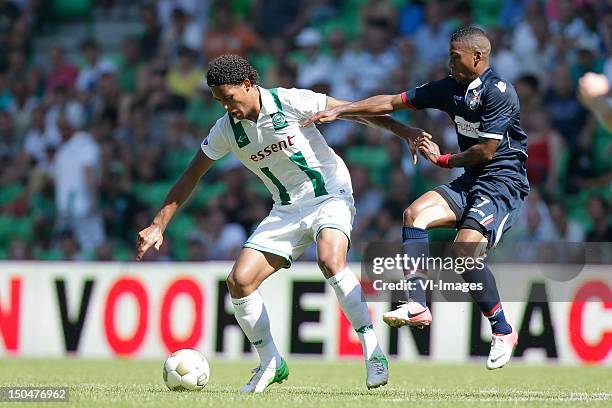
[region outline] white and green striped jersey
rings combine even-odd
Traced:
[[[309,90],[280,88],[266,89],[259,87],[262,105],[257,124],[247,119],[238,121],[228,113],[218,120],[201,146],[204,153],[213,160],[218,160],[229,152],[234,153],[241,162],[261,179],[271,193],[276,204],[284,205],[329,194],[335,195],[352,194],[350,175],[343,160],[329,147],[324,138],[314,124],[301,129],[299,123],[319,111],[326,109],[327,96]]]

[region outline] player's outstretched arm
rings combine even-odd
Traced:
[[[378,116],[388,114],[394,111],[409,108],[403,103],[401,94],[395,95],[378,95],[356,102],[341,104],[332,108],[329,105],[327,110],[319,112],[302,122],[301,126],[305,127],[313,123],[326,123],[331,122],[339,118],[350,116]]]
[[[425,138],[419,141],[418,148],[421,153],[432,163],[444,168],[457,167],[469,167],[485,163],[491,160],[499,144],[499,140],[487,138],[479,138],[479,142],[461,153],[453,154],[441,154],[438,145],[430,139]]]
[[[398,121],[386,113],[385,115],[375,116],[345,115],[341,118],[372,126],[382,128],[391,132],[408,143],[413,159],[413,164],[416,164],[418,160],[417,151],[417,147],[418,143],[421,138],[427,138],[431,139],[431,135],[421,129],[408,126]],[[337,107],[350,104],[351,102],[336,99],[328,96],[327,103],[328,108],[333,109]]]
[[[199,149],[189,165],[168,193],[160,211],[158,212],[150,226],[139,232],[137,240],[137,253],[136,260],[141,260],[145,253],[153,246],[159,250],[163,242],[163,234],[168,224],[178,209],[188,198],[196,186],[199,180],[208,170],[213,165],[214,161],[208,157]]]

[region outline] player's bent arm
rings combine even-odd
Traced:
[[[201,177],[207,172],[215,161],[204,154],[202,150],[198,149],[198,151],[188,166],[168,193],[160,211],[157,214],[152,223],[160,227],[162,233],[164,231],[174,214],[189,197],[196,186]]]
[[[455,154],[441,154],[438,145],[428,138],[420,138],[418,145],[419,151],[431,162],[443,168],[458,167],[469,167],[485,163],[491,160],[496,150],[499,140],[491,138],[486,138],[480,137],[479,142],[461,153]]]
[[[479,138],[479,142],[461,153],[453,154],[449,157],[448,162],[449,167],[469,167],[485,163],[492,159],[500,140],[489,138],[483,138]]]

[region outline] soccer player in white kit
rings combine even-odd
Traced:
[[[257,351],[260,361],[249,381],[241,388],[241,392],[263,392],[270,384],[283,382],[288,376],[288,366],[278,351],[271,334],[268,316],[261,296],[257,289],[266,278],[281,268],[288,268],[312,242],[316,242],[318,263],[325,277],[335,291],[342,309],[356,331],[362,345],[366,366],[366,384],[369,389],[387,384],[389,363],[379,346],[359,282],[346,263],[353,217],[355,212],[350,176],[345,164],[328,145],[315,125],[300,128],[300,122],[318,112],[345,102],[309,90],[276,88],[268,90],[257,85],[258,73],[247,61],[238,55],[222,55],[208,64],[207,81],[213,95],[228,112],[215,123],[189,166],[170,191],[161,209],[150,226],[139,232],[137,260],[153,245],[158,250],[163,241],[163,233],[171,218],[214,162],[230,152],[262,180],[275,199],[270,215],[262,221],[246,242],[227,279],[227,283],[238,323]],[[401,124],[387,116],[353,119],[382,127],[409,141],[414,158],[416,141],[422,131]]]

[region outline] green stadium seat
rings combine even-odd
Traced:
[[[168,179],[175,180],[182,174],[186,167],[187,163],[189,163],[193,156],[193,150],[186,150],[170,149],[166,156],[167,160],[166,162],[168,166]]]
[[[114,243],[113,254],[113,259],[119,261],[123,261],[125,262],[134,260],[134,249],[126,244],[125,242],[118,241]]]
[[[612,133],[600,125],[596,129],[593,135],[592,143],[593,165],[593,171],[597,174],[602,174],[612,169],[612,162],[610,158],[612,154]]]
[[[387,148],[383,146],[376,146],[364,145],[362,146],[355,146],[348,149],[347,152],[346,157],[349,162],[353,164],[362,166],[366,168],[370,174],[373,181],[380,185],[384,185],[390,158]]]
[[[173,251],[173,255],[179,260],[187,260],[187,238],[188,234],[195,226],[195,218],[187,212],[179,212],[173,219],[166,229],[167,234],[171,239]]]
[[[175,181],[158,181],[160,182],[148,183],[134,183],[133,190],[135,196],[140,202],[148,206],[155,208],[159,207],[163,202],[167,194]]]
[[[208,183],[204,182],[203,184],[200,184],[192,195],[188,204],[190,208],[204,208],[211,199],[216,197],[222,194],[226,191],[226,185],[222,182],[212,183]]]
[[[35,259],[43,261],[57,261],[62,260],[63,255],[61,251],[57,248],[51,247],[53,248],[51,248],[47,250],[35,251],[34,256]]]
[[[62,20],[76,20],[90,17],[92,9],[93,3],[91,0],[51,0],[51,12],[54,18]]]
[[[0,241],[10,242],[12,240],[17,238],[29,241],[33,239],[33,217],[24,217],[0,216]]]
[[[4,206],[9,204],[20,196],[23,192],[25,188],[21,183],[12,183],[5,185],[0,188],[0,207]]]

